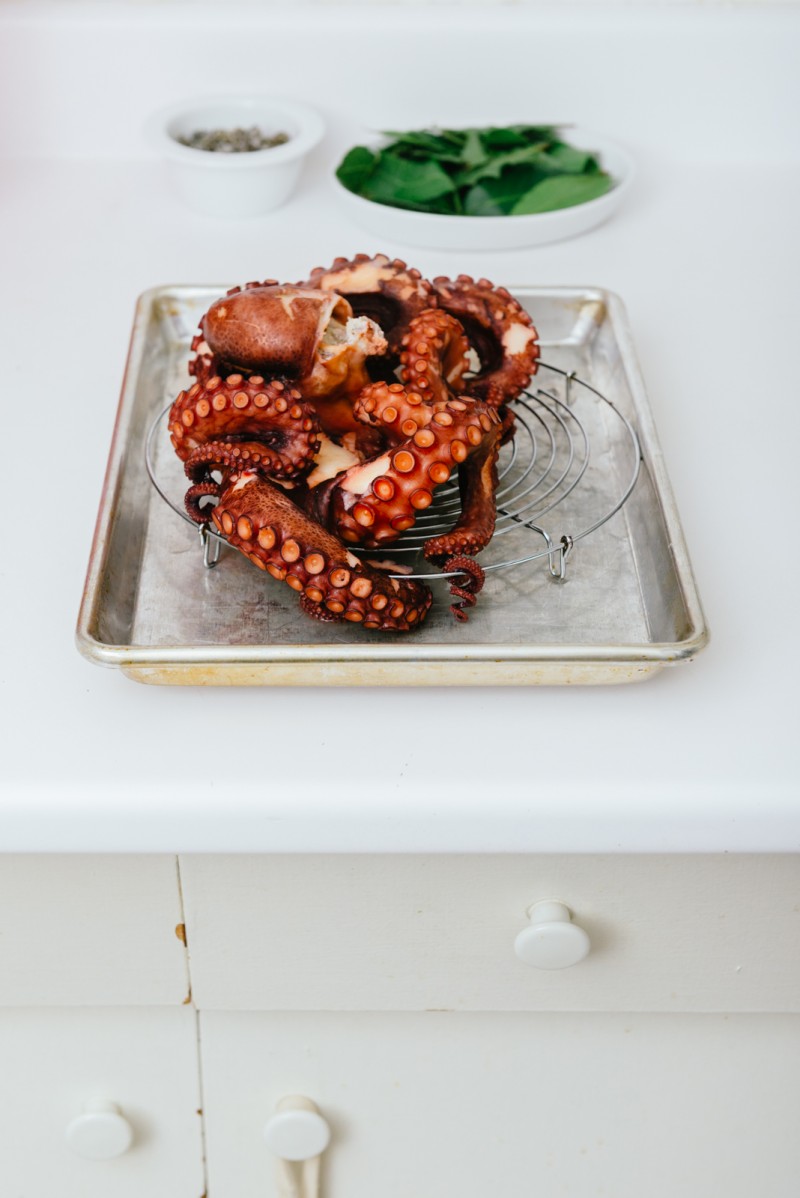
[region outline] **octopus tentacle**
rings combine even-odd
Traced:
[[[185,509],[190,518],[198,524],[206,524],[211,516],[210,506],[203,508],[200,501],[205,497],[210,496],[218,499],[221,489],[219,484],[210,479],[191,486],[184,497]]]
[[[449,532],[429,539],[423,547],[425,558],[441,566],[446,559],[456,555],[475,555],[485,548],[493,536],[496,519],[497,462],[503,426],[499,425],[489,433],[481,446],[459,468],[459,483],[461,495],[461,513],[457,522]]]
[[[383,254],[374,255],[358,254],[353,258],[337,257],[329,268],[317,267],[312,270],[308,280],[300,285],[337,293],[348,301],[357,315],[368,316],[379,325],[388,341],[390,351],[396,352],[414,317],[424,310],[436,306],[436,297],[431,283],[423,278],[420,272],[399,259],[391,259]]]
[[[305,597],[305,610],[318,616],[362,624],[366,628],[385,631],[406,631],[424,621],[433,599],[429,590],[419,581],[395,579],[354,557],[332,533],[326,531],[296,506],[286,494],[253,471],[232,476],[211,517],[225,537],[257,566]]]
[[[457,571],[466,577],[461,580],[452,579],[450,583],[450,594],[459,601],[452,604],[450,610],[454,617],[460,622],[467,622],[468,616],[466,608],[474,606],[477,601],[477,594],[482,590],[485,580],[485,573],[481,566],[472,558],[460,555],[455,555],[446,561],[443,568],[446,573]]]
[[[412,387],[399,383],[378,382],[367,387],[359,395],[353,405],[353,412],[356,419],[368,425],[378,428],[396,444],[401,435],[405,437],[412,436],[418,429],[426,427],[432,419],[432,405],[424,399],[423,394]]]
[[[496,411],[482,402],[463,397],[423,405],[417,393],[409,392],[399,384],[377,383],[363,392],[353,409],[360,418],[380,425],[391,447],[379,457],[343,472],[328,497],[328,523],[344,541],[372,547],[387,543],[415,524],[417,513],[431,506],[434,490],[448,480],[454,467],[466,461],[500,425]]]
[[[197,382],[204,383],[213,376],[224,372],[212,353],[205,340],[202,331],[195,334],[191,343],[191,351],[193,355],[188,364],[188,372]]]
[[[402,340],[400,377],[411,387],[422,393],[425,400],[441,400],[449,398],[450,393],[464,391],[464,375],[469,366],[468,354],[469,342],[459,321],[447,313],[436,309],[427,309],[412,321],[408,332]]]
[[[184,469],[188,478],[195,483],[208,481],[213,470],[227,471],[251,468],[265,477],[275,479],[290,479],[297,476],[298,471],[295,463],[282,457],[281,453],[271,448],[262,441],[245,441],[235,442],[212,441],[197,447],[185,462]]]
[[[488,279],[473,280],[469,275],[459,275],[455,281],[441,276],[433,280],[438,302],[438,307],[457,318],[463,325],[471,346],[480,360],[480,370],[466,382],[470,392],[496,407],[517,397],[528,385],[537,368],[539,353],[538,337],[530,316],[505,288],[495,288]]]
[[[299,605],[302,611],[313,618],[323,622],[339,622],[339,616],[335,613],[329,610],[320,603],[312,601],[307,594],[301,593],[299,601]]]
[[[216,375],[204,384],[198,382],[176,398],[169,415],[169,431],[176,453],[186,463],[201,446],[211,442],[244,442],[248,452],[255,452],[251,443],[261,442],[272,451],[271,456],[280,459],[281,477],[296,477],[311,465],[319,445],[319,423],[313,407],[301,401],[300,393],[280,380],[266,381],[259,375],[246,379],[239,373],[223,379]]]

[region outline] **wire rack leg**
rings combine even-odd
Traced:
[[[203,564],[206,569],[211,569],[215,567],[219,561],[221,548],[219,540],[209,534],[208,526],[204,524],[199,527],[199,537],[203,552]]]

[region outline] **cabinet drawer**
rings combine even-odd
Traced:
[[[0,1090],[0,1174],[3,1194],[15,1198],[143,1198],[198,1198],[204,1191],[202,1139],[198,1086],[196,1016],[190,1008],[66,1009],[7,1009],[0,1012],[0,1060],[3,1069]],[[87,1148],[98,1145],[96,1124],[86,1127],[86,1107],[101,1101],[115,1104],[133,1136],[129,1146],[111,1159],[87,1159]],[[67,1128],[78,1118],[84,1123],[68,1144]]]
[[[800,858],[789,856],[557,856],[551,855],[399,856],[186,856],[181,863],[194,1001],[201,1009],[328,1010],[795,1011],[800,1007]],[[527,922],[526,911],[535,901],[560,898],[592,940],[590,956],[571,968],[546,972],[521,963],[514,954],[514,939]]]
[[[800,1091],[800,1020],[797,1016],[507,1013],[304,1014],[203,1012],[201,1025],[209,1194],[253,1198],[273,1193],[275,1166],[263,1139],[263,1128],[283,1096],[301,1094],[315,1101],[332,1129],[331,1143],[323,1158],[323,1193],[333,1198],[484,1198],[488,1195],[641,1198],[753,1198],[796,1198],[800,1151],[796,1130]]]
[[[175,934],[182,919],[176,857],[172,856],[140,855],[30,855],[0,855],[0,1006],[182,1004],[189,993],[185,946]]]

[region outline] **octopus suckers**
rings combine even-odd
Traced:
[[[440,485],[446,481],[450,475],[450,469],[445,463],[435,462],[429,467],[428,472],[429,476],[434,483]]]
[[[393,464],[396,470],[401,473],[411,473],[415,468],[415,460],[412,454],[406,451],[400,451],[393,456]]]
[[[381,548],[412,527],[457,467],[462,511],[450,534],[423,538],[425,556],[439,564],[460,552],[468,561],[487,544],[494,528],[496,469],[501,427],[507,441],[515,427],[505,408],[535,372],[539,350],[531,320],[507,291],[467,275],[430,282],[398,259],[360,254],[313,271],[311,281],[291,286],[268,280],[233,288],[207,312],[192,342],[191,385],[177,396],[169,417],[169,436],[191,482],[185,498],[187,514],[198,523],[212,522],[250,562],[299,593],[302,611],[319,620],[345,620],[369,629],[407,631],[424,620],[433,598],[422,580],[399,578],[394,565],[355,558],[348,547]]]
[[[320,553],[313,553],[306,556],[304,560],[304,565],[307,572],[311,575],[316,575],[321,573],[325,567],[325,559]]]
[[[375,517],[374,512],[367,505],[361,504],[356,504],[353,510],[353,515],[356,522],[365,527],[369,527],[374,523]]]
[[[373,490],[377,497],[385,501],[391,500],[395,494],[395,485],[388,477],[379,477],[373,481]]]

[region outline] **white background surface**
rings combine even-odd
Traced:
[[[796,698],[798,431],[795,297],[798,256],[797,45],[800,13],[790,8],[585,15],[585,19],[470,9],[455,32],[443,14],[343,16],[331,10],[310,33],[297,16],[197,7],[99,9],[10,4],[0,11],[0,84],[5,112],[0,173],[5,438],[4,537],[0,579],[4,648],[0,663],[5,739],[0,770],[1,849],[550,851],[796,850],[800,844]],[[82,661],[72,641],[136,296],[157,283],[232,283],[269,275],[294,279],[336,255],[379,250],[405,257],[427,274],[486,274],[497,283],[590,284],[617,290],[626,305],[713,639],[697,661],[637,686],[589,689],[304,691],[148,689]],[[375,243],[331,208],[326,176],[357,130],[359,111],[377,124],[506,119],[578,119],[627,144],[639,159],[640,179],[623,212],[608,225],[574,241],[513,254],[446,254]],[[138,137],[148,111],[182,94],[228,88],[288,89],[326,111],[332,130],[291,205],[263,221],[235,223],[197,217],[180,206]],[[401,73],[391,88],[387,43]]]

